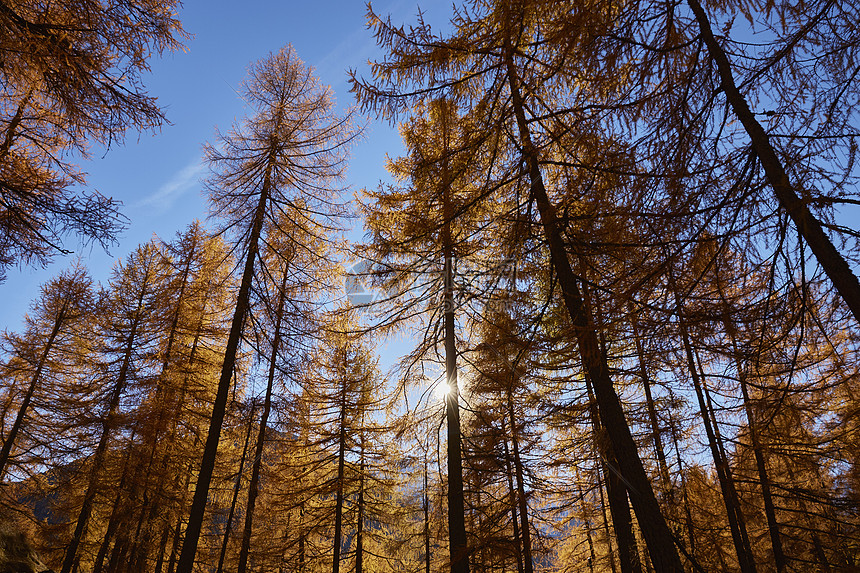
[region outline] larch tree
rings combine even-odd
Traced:
[[[584,300],[565,240],[564,222],[550,193],[564,190],[546,187],[555,180],[545,177],[543,163],[555,160],[555,153],[571,154],[575,149],[553,149],[553,125],[541,121],[545,115],[553,118],[571,85],[559,72],[572,63],[567,59],[585,52],[589,34],[575,37],[575,46],[566,45],[564,50],[548,51],[546,38],[558,34],[562,25],[579,16],[583,30],[591,31],[599,11],[568,13],[563,5],[550,10],[543,2],[472,3],[471,10],[457,12],[452,22],[455,32],[442,39],[423,23],[409,33],[371,14],[379,41],[390,53],[374,66],[375,82],[354,81],[353,87],[364,106],[392,119],[423,100],[445,94],[468,110],[485,133],[496,131],[513,134],[497,159],[508,159],[521,166],[520,176],[528,181],[528,204],[536,209],[543,239],[578,345],[582,366],[593,386],[600,419],[615,452],[619,473],[623,478],[633,506],[653,564],[658,571],[678,571],[682,569],[673,537],[662,513],[640,457],[605,357],[601,352],[596,322]]]
[[[255,113],[226,134],[218,134],[217,144],[206,146],[206,155],[213,171],[207,183],[211,210],[219,218],[221,231],[232,237],[242,272],[204,452],[201,461],[191,511],[177,572],[190,573],[194,562],[236,360],[252,298],[252,290],[262,242],[283,231],[278,223],[287,220],[299,225],[313,221],[332,231],[337,228],[336,218],[343,213],[338,201],[338,182],[345,172],[347,147],[357,136],[351,113],[341,116],[335,113],[331,90],[320,85],[312,70],[300,61],[290,45],[256,63],[251,68],[242,93]]]
[[[128,571],[152,570],[148,562],[155,551],[155,537],[159,536],[159,546],[167,540],[164,534],[168,527],[164,517],[176,514],[170,478],[186,471],[187,458],[195,457],[196,443],[181,439],[182,425],[188,425],[192,399],[196,395],[204,402],[211,394],[212,374],[210,366],[208,380],[195,380],[201,387],[193,387],[191,373],[200,370],[199,364],[206,356],[204,341],[216,344],[224,335],[223,325],[227,303],[224,296],[228,291],[228,266],[223,243],[203,230],[198,221],[179,234],[173,242],[160,244],[166,275],[161,291],[162,326],[150,359],[151,381],[138,398],[129,417],[135,429],[135,440],[128,445],[127,459],[121,473],[121,482],[93,568],[94,573],[102,571],[103,566],[115,571],[117,561],[128,562]]]
[[[408,154],[390,162],[389,170],[397,180],[396,184],[365,192],[364,213],[370,240],[357,249],[369,262],[369,277],[386,295],[375,300],[371,308],[375,315],[374,328],[379,332],[393,331],[415,321],[424,322],[424,334],[417,347],[404,362],[403,379],[409,382],[422,367],[425,360],[443,362],[445,366],[448,487],[448,523],[452,571],[468,572],[469,566],[462,473],[462,440],[460,426],[460,387],[458,382],[457,343],[458,320],[462,326],[467,308],[463,301],[490,296],[494,289],[495,256],[482,259],[477,254],[483,250],[476,237],[489,216],[480,170],[481,158],[471,152],[478,148],[474,127],[468,118],[460,117],[455,102],[441,98],[420,103],[400,126]]]
[[[163,325],[164,306],[161,296],[168,274],[163,254],[153,240],[132,252],[126,261],[115,269],[107,296],[108,300],[100,318],[101,342],[103,346],[99,351],[102,366],[100,399],[102,403],[102,411],[99,417],[98,441],[92,453],[87,484],[70,541],[63,560],[62,571],[68,573],[76,569],[81,558],[79,548],[84,541],[102,488],[112,485],[105,474],[109,443],[123,434],[123,414],[150,382],[152,357],[156,341]]]
[[[301,383],[299,362],[311,354],[321,326],[318,307],[324,303],[333,284],[331,280],[335,272],[331,242],[326,239],[326,226],[310,218],[304,221],[283,220],[278,222],[279,233],[269,234],[260,259],[260,276],[264,278],[256,283],[256,296],[251,310],[255,319],[258,360],[266,365],[260,375],[265,380],[259,425],[252,459],[244,526],[236,571],[242,573],[247,569],[251,547],[256,500],[260,492],[266,443],[272,430],[270,418],[281,397],[287,395],[288,389]]]
[[[365,426],[373,416],[378,414],[385,397],[376,359],[361,338],[353,309],[345,308],[324,322],[325,331],[313,362],[317,374],[313,374],[305,381],[303,398],[309,401],[311,428],[311,435],[315,436],[325,457],[328,477],[325,482],[324,496],[334,502],[334,507],[321,508],[326,516],[321,520],[327,523],[333,532],[332,573],[339,573],[344,556],[343,547],[345,539],[356,537],[359,528],[356,522],[355,534],[345,519],[350,500],[360,497],[367,468],[364,464],[363,439],[366,435]]]
[[[4,0],[0,5],[0,82],[4,87],[0,100],[0,212],[3,218],[0,245],[0,273],[15,263],[46,265],[55,254],[69,252],[63,246],[63,238],[72,232],[85,242],[94,241],[105,246],[113,242],[123,223],[117,202],[94,191],[75,191],[73,187],[85,183],[85,176],[70,158],[70,151],[86,157],[92,145],[108,146],[121,141],[128,130],[156,130],[164,120],[163,112],[143,88],[142,77],[149,69],[149,57],[180,48],[185,34],[175,13],[180,3],[176,0],[163,3],[143,0],[115,3],[98,0],[78,0],[68,3]]]
[[[83,333],[80,328],[88,319],[92,319],[95,304],[92,281],[83,265],[78,261],[69,269],[62,272],[43,286],[41,297],[33,303],[32,311],[24,318],[28,328],[23,335],[6,334],[4,342],[11,357],[2,365],[2,377],[8,381],[19,380],[25,383],[24,388],[18,388],[20,395],[16,400],[18,407],[11,424],[4,432],[3,446],[0,450],[0,480],[7,473],[9,464],[14,457],[14,446],[22,429],[28,426],[27,419],[32,401],[36,398],[36,405],[43,407],[48,405],[39,401],[40,387],[46,384],[59,386],[65,363],[81,349],[75,346],[81,344]]]

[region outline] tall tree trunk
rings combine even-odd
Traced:
[[[696,549],[694,529],[694,525],[687,488],[687,483],[683,468],[676,429],[674,424],[670,422],[670,430],[674,446],[678,468],[678,472],[681,477],[681,483],[685,514],[687,535],[688,536],[689,548],[686,555],[691,561],[695,563],[695,553]]]
[[[344,488],[346,437],[345,419],[346,415],[346,383],[344,382],[343,394],[341,405],[338,460],[336,484],[335,527],[332,573],[339,573],[340,563],[340,555],[342,536],[342,523]]]
[[[563,299],[575,331],[583,366],[590,376],[594,389],[600,417],[616,456],[620,473],[629,485],[632,505],[648,548],[652,563],[658,572],[681,572],[682,568],[671,532],[662,514],[626,420],[622,406],[609,375],[609,369],[599,350],[596,332],[591,316],[584,307],[575,276],[572,270],[554,207],[550,201],[544,185],[537,152],[531,139],[523,101],[519,91],[517,70],[514,66],[510,38],[506,37],[505,58],[513,108],[519,131],[521,150],[530,176],[530,196],[536,201],[553,269],[561,287]]]
[[[123,497],[122,493],[126,488],[131,465],[130,461],[135,433],[133,432],[129,440],[129,444],[123,465],[123,471],[120,481],[116,498],[109,517],[107,529],[98,552],[93,569],[93,573],[101,573],[110,545],[116,533],[120,523],[121,517],[120,513],[126,500]]]
[[[630,309],[631,323],[637,355],[640,376],[645,394],[655,451],[657,458],[664,490],[667,495],[667,501],[670,507],[674,505],[674,493],[666,459],[656,407],[652,395],[650,378],[648,372],[643,343],[639,332],[638,323],[631,304]]]
[[[177,410],[171,424],[171,431],[167,439],[166,451],[161,463],[165,470],[165,475],[172,475],[167,469],[170,453],[169,449],[175,444],[179,418],[182,406],[185,402],[191,371],[194,366],[203,330],[206,302],[200,308],[200,315],[189,354],[180,395],[177,401]],[[183,516],[185,509],[192,470],[191,464],[189,464],[185,476],[184,484],[180,487],[180,480],[173,479],[171,485],[171,495],[179,495],[180,499],[176,514],[176,522],[168,563],[168,573],[174,573],[176,563],[180,549]],[[199,439],[195,434],[194,449],[199,445]],[[170,526],[169,522],[165,521],[166,533]],[[155,573],[160,573],[159,567]]]
[[[423,501],[424,521],[424,544],[425,553],[424,557],[425,569],[425,573],[430,573],[431,569],[430,534],[430,522],[429,509],[430,505],[429,492],[429,477],[428,472],[427,453],[425,450],[424,467],[424,497]]]
[[[589,412],[592,424],[595,446],[599,459],[600,466],[603,471],[605,489],[618,548],[618,555],[621,573],[641,573],[641,567],[634,532],[626,488],[619,474],[618,462],[610,444],[604,438],[606,432],[601,425],[592,388],[590,381],[586,374],[586,385],[589,402]]]
[[[604,466],[601,462],[595,470],[597,474],[598,481],[598,485],[597,489],[599,494],[604,533],[606,540],[608,556],[612,573],[618,573],[615,555],[612,542],[612,536],[609,525],[609,519],[606,511],[607,505],[604,494],[604,487],[605,479],[602,477],[605,472]],[[600,472],[602,468],[604,471]]]
[[[522,552],[524,573],[534,573],[533,563],[527,500],[525,493],[524,478],[524,470],[520,454],[519,441],[517,437],[517,429],[512,393],[509,388],[507,395],[507,408],[510,423],[517,494],[519,504],[520,532],[522,539]]]
[[[132,354],[141,316],[139,311],[132,324],[119,373],[112,392],[103,424],[99,442],[93,456],[92,468],[90,470],[90,478],[72,538],[66,550],[62,566],[61,573],[70,573],[75,565],[78,549],[87,529],[98,487],[98,483],[104,462],[108,442],[113,426],[120,400],[126,385]],[[141,287],[137,308],[141,309],[146,289]]]
[[[257,441],[252,466],[252,474],[249,486],[244,528],[237,569],[237,573],[245,573],[249,554],[253,523],[253,519],[258,492],[264,445],[268,419],[270,412],[273,387],[279,349],[281,342],[281,330],[288,278],[288,269],[285,264],[283,276],[278,295],[278,300],[275,318],[275,330],[272,345],[266,390]]]
[[[451,229],[451,223],[454,216],[451,193],[451,180],[448,172],[449,134],[447,109],[443,109],[441,115],[442,119],[443,153],[442,174],[443,196],[443,216],[442,237],[444,283],[443,292],[443,303],[446,379],[449,388],[446,397],[448,479],[448,514],[450,559],[451,573],[469,573],[470,568],[465,523],[465,505],[463,484],[461,438],[454,307],[453,254],[453,239]],[[445,104],[444,100],[439,103],[444,108]]]
[[[180,511],[178,512],[176,525],[174,529],[174,533],[170,556],[168,562],[168,573],[175,573],[175,570],[181,550],[180,544],[184,536],[183,525],[183,512],[187,499],[188,486],[190,486],[193,464],[189,463],[186,472],[184,484],[182,491],[180,506]]]
[[[825,553],[823,544],[818,534],[819,530],[810,517],[811,513],[804,499],[804,496],[797,496],[796,500],[800,507],[800,512],[803,516],[807,524],[807,528],[810,533],[814,551],[822,572],[828,573],[832,571],[832,567]],[[799,480],[797,480],[791,462],[784,465],[790,483],[795,484],[799,484]],[[829,505],[825,504],[823,507],[827,519],[835,522],[836,518],[828,509]],[[844,569],[851,571],[849,563],[842,563],[847,566]],[[843,570],[838,564],[834,564],[837,570]],[[839,554],[838,550],[833,553]],[[837,548],[830,546],[834,550]]]
[[[641,564],[634,532],[627,491],[618,466],[618,462],[611,443],[604,439],[605,431],[602,427],[590,377],[586,371],[585,376],[587,394],[589,401],[589,412],[592,424],[596,449],[604,476],[604,481],[617,542],[620,568],[622,573],[641,573]],[[595,305],[588,287],[583,285],[583,300],[586,311],[590,313],[595,312],[600,321],[599,307]],[[606,361],[605,340],[600,336],[600,352],[603,360]]]
[[[787,565],[781,541],[779,524],[777,520],[764,454],[758,431],[758,422],[754,414],[749,394],[746,376],[737,342],[737,330],[731,315],[730,305],[723,291],[721,277],[717,271],[716,281],[718,292],[720,296],[724,310],[722,320],[732,346],[732,353],[735,361],[739,384],[741,388],[748,429],[750,434],[763,501],[774,558],[778,573],[783,573]]]
[[[129,560],[131,564],[130,571],[147,571],[146,563],[149,555],[151,538],[155,532],[153,521],[160,514],[164,483],[168,475],[167,466],[170,454],[169,449],[172,439],[162,443],[160,439],[161,431],[169,414],[168,408],[174,403],[175,391],[166,380],[170,370],[173,348],[177,333],[192,263],[197,249],[196,240],[185,254],[185,263],[182,269],[180,285],[177,295],[161,365],[161,373],[155,396],[155,402],[158,406],[158,415],[151,437],[149,460],[146,470],[146,481],[149,481],[159,445],[167,446],[156,475],[156,482],[153,488],[154,493],[151,504],[145,490],[144,495],[144,504],[140,512],[140,517],[131,550]]]
[[[42,371],[47,361],[50,352],[65,319],[69,301],[65,299],[56,317],[51,332],[39,359],[37,366],[18,411],[16,418],[11,427],[0,451],[0,482],[4,476],[10,453],[18,433],[22,425],[33,396],[40,380]]]
[[[504,418],[502,418],[502,427],[504,454],[506,474],[509,489],[511,516],[516,563],[518,573],[524,573],[523,554],[517,510],[517,500],[518,488],[514,488],[514,471],[507,441],[505,434],[505,429]]]
[[[245,317],[249,308],[251,287],[267,203],[269,198],[271,182],[271,173],[275,159],[274,149],[270,149],[264,180],[247,244],[247,251],[242,278],[226,347],[217,391],[213,407],[208,434],[202,457],[184,541],[177,568],[177,573],[192,573],[197,548],[201,531],[222,427],[226,411],[227,402]]]
[[[305,541],[304,518],[304,500],[302,500],[300,504],[299,515],[300,513],[300,524],[299,529],[300,533],[299,538],[299,565],[298,569],[299,573],[303,573],[305,570]]]
[[[585,529],[586,537],[589,550],[589,557],[587,561],[588,568],[590,573],[594,573],[594,567],[596,559],[596,556],[593,543],[590,524],[587,518],[583,518],[583,526]]]
[[[235,510],[241,485],[242,478],[253,426],[255,407],[252,405],[248,420],[248,425],[241,456],[237,476],[232,495],[230,507],[228,514],[217,566],[216,573],[222,573],[224,570],[224,562],[231,532],[233,519],[235,514]]]
[[[837,250],[808,206],[808,202],[799,197],[795,188],[790,181],[783,165],[771,143],[767,134],[750,109],[747,102],[735,83],[730,62],[727,55],[715,38],[707,14],[698,0],[687,0],[699,25],[702,38],[717,68],[721,82],[720,87],[725,93],[729,104],[750,137],[754,151],[759,159],[780,206],[787,212],[822,267],[858,322],[860,324],[860,282],[842,255]]]
[[[354,573],[363,573],[363,567],[364,547],[363,542],[364,530],[365,496],[364,487],[365,483],[364,478],[365,464],[364,437],[362,433],[360,448],[360,459],[357,510],[356,550],[355,565]]]
[[[167,545],[170,534],[169,522],[166,519],[165,523],[167,524],[162,531],[159,543],[159,547],[154,570],[155,573],[162,573],[162,572]]]
[[[710,448],[721,489],[740,570],[744,573],[755,573],[756,567],[749,547],[748,538],[745,534],[739,500],[727,462],[720,448],[711,417],[712,410],[708,407],[703,391],[703,385],[690,340],[682,302],[670,268],[669,275],[670,287],[674,293],[679,326],[683,346],[698,402],[700,413]]]

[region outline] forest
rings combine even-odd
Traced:
[[[160,126],[169,117],[142,83],[151,58],[181,49],[187,38],[177,0],[0,0],[0,273],[19,266],[62,268],[35,293],[21,330],[0,335],[0,572],[68,573],[319,572],[583,573],[860,571],[860,217],[858,146],[860,138],[860,1],[838,0],[461,0],[450,7],[448,27],[436,28],[421,16],[401,23],[367,5],[367,31],[384,54],[349,77],[354,105],[343,109],[290,42],[250,64],[240,92],[248,114],[204,144],[206,220],[136,246],[101,284],[63,245],[70,236],[99,247],[114,242],[124,227],[121,204],[87,187],[86,163],[93,149]],[[350,189],[344,175],[369,118],[397,125],[405,150],[385,165],[392,178],[372,188]],[[391,339],[406,341],[403,355],[382,357]]]

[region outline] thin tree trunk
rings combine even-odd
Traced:
[[[779,524],[776,517],[770,481],[764,457],[764,452],[759,438],[757,424],[752,409],[746,379],[738,363],[738,374],[744,402],[744,407],[747,419],[747,423],[750,433],[759,481],[762,492],[764,507],[774,558],[778,573],[785,571],[787,564],[781,541]],[[732,341],[735,352],[737,352],[734,336]]]
[[[505,57],[512,102],[519,131],[522,154],[528,168],[530,180],[530,195],[536,201],[553,269],[561,287],[563,299],[575,331],[583,366],[590,376],[594,389],[600,417],[616,456],[620,472],[629,485],[631,501],[645,539],[652,563],[658,572],[681,572],[682,568],[671,532],[662,514],[626,420],[622,406],[609,375],[608,367],[599,350],[597,337],[591,316],[584,307],[575,276],[569,261],[555,211],[545,189],[537,153],[531,138],[525,115],[525,109],[519,90],[517,73],[513,61],[510,39],[506,38]]]
[[[810,518],[810,512],[804,500],[804,496],[798,496],[796,499],[799,504],[801,512],[807,524],[807,528],[810,532],[816,557],[823,572],[828,573],[832,571],[832,567],[824,551],[824,547],[818,534],[818,530]],[[788,475],[789,482],[793,484],[798,484],[791,462],[785,464],[785,468]],[[826,519],[835,520],[835,516],[831,515],[826,515]],[[827,512],[827,505],[824,505],[825,514]],[[836,564],[838,570],[843,570]],[[845,565],[850,566],[847,562]]]
[[[197,249],[196,241],[185,255],[186,258],[182,273],[174,311],[168,331],[168,335],[161,366],[161,373],[155,396],[155,403],[159,405],[158,414],[151,440],[149,460],[146,470],[147,482],[152,474],[153,463],[160,443],[160,434],[168,414],[168,408],[173,402],[176,393],[169,384],[165,387],[165,381],[170,365],[190,271],[191,264]],[[130,554],[131,571],[147,571],[146,562],[148,558],[150,541],[155,529],[152,525],[154,519],[159,515],[161,507],[160,501],[162,494],[164,481],[168,475],[167,466],[170,454],[169,449],[172,440],[167,440],[165,445],[167,450],[162,458],[157,475],[154,489],[155,493],[152,503],[148,503],[146,491],[144,493],[144,502]]]
[[[187,491],[190,484],[192,468],[190,463],[186,474],[185,485],[181,499],[180,510],[178,513],[171,550],[168,562],[168,573],[175,573],[175,568],[177,564],[178,558],[181,551],[180,544],[183,538],[183,510],[187,501]]]
[[[12,425],[0,451],[0,481],[4,477],[7,464],[13,444],[22,425],[33,396],[40,380],[42,371],[58,334],[65,319],[69,302],[67,298],[56,317],[49,337],[41,354],[35,371],[23,399],[15,420]]]
[[[299,573],[303,573],[305,570],[305,541],[304,518],[304,500],[302,500],[300,504],[300,520],[299,551]]]
[[[605,479],[602,479],[603,474],[601,470],[605,466],[601,463],[596,469],[598,480],[598,490],[600,498],[601,509],[604,528],[604,535],[606,536],[607,550],[612,573],[617,573],[617,568],[615,554],[612,542],[612,536],[609,525],[609,519],[606,512],[607,504],[604,495],[604,487]]]
[[[107,555],[111,541],[116,533],[120,523],[120,512],[123,506],[126,501],[123,497],[122,493],[126,487],[130,468],[130,460],[132,449],[131,445],[135,436],[134,431],[129,440],[129,444],[123,465],[123,470],[118,489],[118,493],[114,502],[108,524],[107,529],[98,552],[93,569],[93,573],[101,573],[104,564],[104,560]]]
[[[108,573],[117,573],[118,570],[121,563],[128,563],[126,557],[128,553],[130,540],[129,540],[127,531],[129,527],[129,523],[123,522],[121,525],[119,534],[117,535],[117,539],[112,551],[108,566]]]
[[[449,387],[446,398],[448,480],[448,512],[450,563],[452,573],[469,573],[470,568],[465,523],[465,506],[463,484],[460,418],[454,307],[453,256],[453,240],[451,230],[451,223],[453,216],[450,179],[447,162],[449,129],[447,125],[448,115],[444,99],[440,103],[442,110],[443,162],[442,166],[443,208],[442,244],[444,263],[443,309],[446,370],[446,380]]]
[[[583,521],[583,527],[584,525],[589,551],[589,557],[587,561],[589,572],[592,573],[594,572],[594,565],[596,560],[596,556],[593,542],[591,532],[590,523],[586,517]]]
[[[520,454],[519,443],[517,436],[515,412],[514,411],[512,394],[510,390],[507,393],[507,404],[510,423],[517,493],[519,504],[520,530],[522,538],[523,564],[525,573],[534,573],[533,563],[527,500],[525,493],[524,478],[524,470]]]
[[[635,539],[627,493],[624,483],[620,478],[617,460],[610,445],[603,438],[605,431],[601,426],[590,381],[586,374],[586,385],[589,402],[589,410],[600,466],[603,471],[605,488],[618,550],[618,554],[621,573],[641,573],[641,566]]]
[[[510,504],[514,546],[518,573],[524,573],[523,554],[521,539],[518,522],[517,507],[517,498],[518,488],[515,490],[511,457],[506,437],[503,440],[505,465],[510,497]],[[502,427],[502,432],[504,437],[505,431],[504,417],[501,418]]]
[[[159,545],[159,549],[154,570],[155,573],[161,573],[163,568],[165,554],[170,532],[169,522],[166,522],[166,525],[163,529]]]
[[[237,573],[245,573],[249,554],[255,507],[258,494],[260,476],[267,423],[271,408],[271,401],[278,354],[281,341],[281,331],[288,279],[287,267],[285,266],[279,292],[278,304],[275,318],[276,322],[267,380],[267,384],[259,430],[252,466],[252,474],[249,487],[243,535],[241,543]]]
[[[592,424],[596,448],[604,475],[604,481],[618,547],[619,562],[622,573],[641,573],[641,566],[625,484],[621,478],[617,459],[611,444],[604,439],[605,431],[602,427],[594,395],[593,386],[589,376],[586,372],[585,377],[587,393],[589,400],[589,412]],[[590,313],[600,309],[592,302],[590,290],[584,286],[583,291],[584,308]],[[606,358],[605,341],[600,337],[600,352],[605,362]]]
[[[677,435],[674,424],[670,423],[670,430],[675,450],[678,467],[678,472],[681,477],[681,483],[685,514],[687,534],[690,547],[687,555],[691,560],[695,561],[695,551],[696,547],[695,543],[694,524],[687,491],[687,482],[684,473]]]
[[[651,384],[646,363],[644,349],[638,326],[638,322],[635,316],[631,305],[630,310],[631,322],[636,349],[640,374],[646,399],[646,404],[648,411],[655,451],[657,458],[664,490],[667,495],[667,501],[670,507],[674,504],[674,494],[661,435],[661,430],[651,390]]]
[[[344,381],[343,393],[341,405],[338,462],[336,484],[335,524],[334,541],[334,550],[332,570],[333,573],[339,573],[340,563],[340,555],[342,536],[342,522],[344,487],[345,461],[346,437],[345,427],[346,405],[346,386]]]
[[[357,516],[356,549],[355,566],[354,573],[363,573],[363,561],[364,549],[363,545],[364,525],[364,514],[365,510],[364,503],[364,478],[365,466],[364,437],[362,433],[361,440],[361,444],[359,474]]]
[[[737,342],[737,330],[731,316],[731,311],[729,303],[722,289],[721,277],[717,275],[716,279],[717,287],[724,309],[722,320],[726,331],[729,336],[744,403],[744,407],[758,474],[774,559],[778,573],[783,573],[787,565],[781,541],[779,526],[777,519],[763,450],[758,431],[758,423],[753,412],[747,384],[746,375],[741,361],[741,357]]]
[[[430,527],[429,506],[430,502],[429,497],[429,478],[428,473],[427,454],[425,450],[424,467],[424,498],[423,502],[424,518],[424,527],[425,563],[425,573],[430,573],[431,568],[430,537]]]
[[[251,283],[253,278],[259,242],[270,191],[270,179],[274,161],[274,151],[272,148],[268,159],[262,187],[247,245],[247,253],[240,287],[226,347],[217,391],[213,407],[207,439],[202,457],[184,541],[177,569],[178,573],[192,573],[197,548],[202,527],[222,427],[226,411],[227,402],[245,317],[249,307]]]
[[[837,250],[808,206],[808,202],[799,197],[765,131],[750,109],[748,103],[735,84],[730,61],[726,53],[718,43],[713,33],[708,16],[698,0],[687,0],[698,22],[701,35],[711,57],[715,63],[721,80],[721,88],[725,93],[729,104],[750,137],[752,145],[778,201],[792,219],[800,233],[858,322],[860,322],[860,282],[845,259]]]
[[[674,292],[680,332],[689,370],[693,383],[699,406],[700,413],[717,473],[726,510],[733,541],[740,569],[743,573],[755,573],[756,567],[742,531],[742,518],[737,494],[729,471],[727,462],[720,450],[708,408],[703,391],[703,382],[700,377],[690,340],[689,334],[681,300],[670,268],[669,275],[670,287]]]
[[[248,426],[240,459],[240,463],[237,476],[232,495],[230,507],[225,526],[225,530],[219,555],[219,559],[216,571],[222,573],[233,522],[239,493],[241,486],[242,476],[253,426],[255,407],[253,405],[249,414]]]

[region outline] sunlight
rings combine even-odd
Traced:
[[[447,382],[443,381],[438,385],[436,390],[440,398],[445,398],[450,393],[451,389],[450,385]]]

